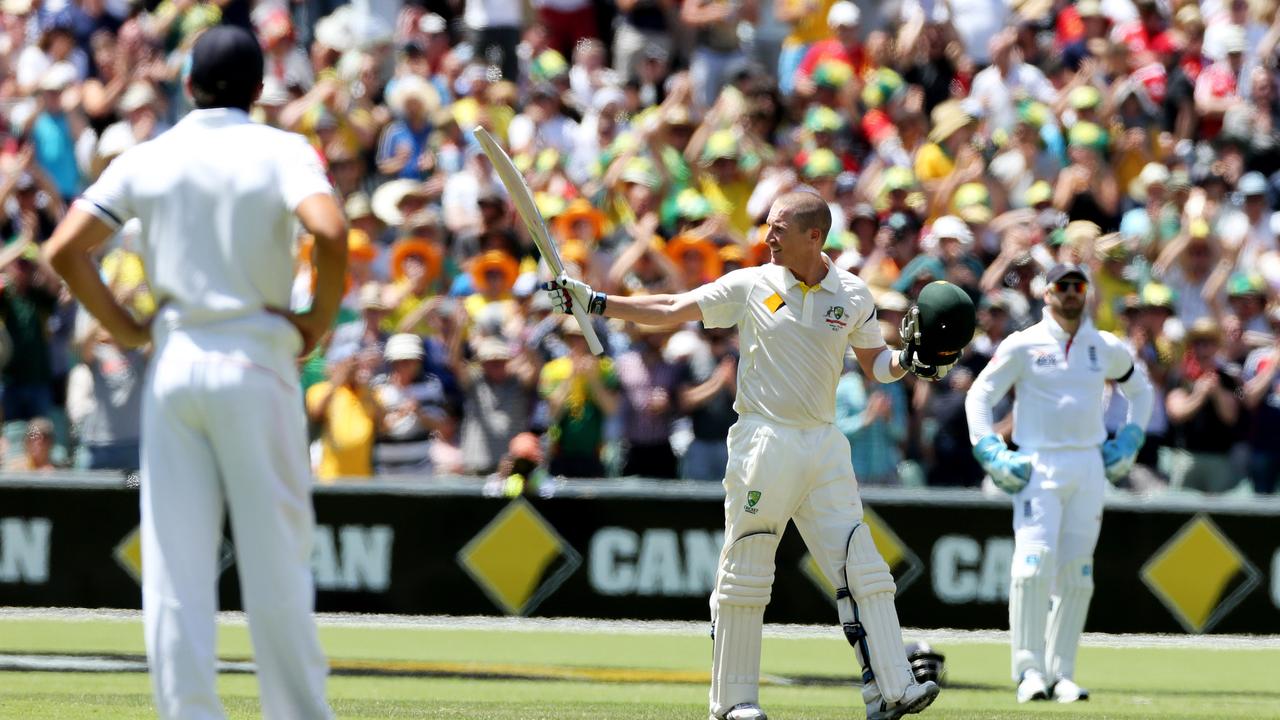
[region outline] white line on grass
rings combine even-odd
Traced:
[[[645,635],[709,635],[709,622],[680,621],[603,620],[579,618],[533,618],[470,616],[423,616],[341,613],[318,613],[317,620],[322,627],[333,627],[528,632],[595,633]],[[1202,635],[1085,633],[1082,643],[1087,646],[1125,648],[1184,648],[1246,650],[1250,649],[1269,650],[1280,649],[1280,635]],[[26,620],[74,622],[106,621],[111,622],[141,622],[141,611],[114,609],[41,608],[0,607],[0,622]],[[1009,631],[904,628],[904,637],[909,640],[923,639],[935,644],[952,643],[1008,644]],[[775,638],[844,638],[837,625],[770,624],[765,626],[765,636]],[[221,625],[242,626],[248,622],[243,612],[221,612],[217,618]]]

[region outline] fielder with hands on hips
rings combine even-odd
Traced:
[[[605,295],[564,274],[543,286],[560,312],[570,311],[574,296],[588,299],[591,313],[657,326],[700,320],[709,328],[738,326],[741,348],[735,405],[740,420],[728,431],[729,459],[725,477],[726,543],[711,600],[714,645],[710,708],[712,720],[762,720],[758,691],[763,614],[772,592],[775,551],[789,519],[796,523],[808,547],[836,588],[840,620],[864,672],[863,696],[869,719],[886,720],[925,709],[940,692],[935,682],[916,683],[907,660],[894,603],[895,584],[865,525],[847,439],[834,427],[835,391],[850,344],[865,374],[886,383],[901,379],[907,371],[932,380],[946,374],[961,348],[946,348],[948,365],[925,364],[935,347],[929,330],[910,320],[907,335],[914,340],[904,351],[891,351],[884,343],[870,292],[859,278],[832,265],[820,250],[832,224],[827,205],[816,193],[801,191],[780,196],[770,209],[766,239],[772,263],[734,271],[686,293],[630,297]],[[973,330],[969,303],[969,338]]]
[[[193,45],[187,89],[197,107],[166,133],[120,154],[74,205],[44,250],[77,299],[124,347],[155,343],[143,401],[141,491],[144,632],[157,712],[162,719],[215,720],[225,717],[216,692],[215,617],[224,516],[229,512],[243,603],[250,625],[264,718],[319,720],[333,716],[325,700],[327,665],[313,620],[314,590],[309,560],[314,527],[306,427],[296,361],[331,326],[342,298],[347,251],[347,227],[318,155],[302,136],[251,122],[247,112],[261,91],[264,66],[261,46],[248,30],[223,25],[204,32]],[[134,216],[142,222],[140,253],[159,309],[153,319],[137,319],[121,306],[101,279],[92,254]],[[309,312],[288,311],[294,261],[293,245],[298,221],[314,238],[317,289]]]
[[[1075,657],[1093,590],[1093,555],[1100,529],[1106,479],[1117,481],[1127,475],[1145,439],[1145,428],[1152,412],[1153,392],[1144,370],[1127,347],[1111,333],[1097,330],[1085,313],[1089,277],[1084,267],[1061,263],[1048,270],[1043,320],[1006,338],[971,387],[966,398],[966,413],[975,455],[997,486],[1013,496],[1015,541],[1009,607],[1012,636],[1012,673],[1019,702],[1053,698],[1063,703],[1085,700],[1089,694],[1074,682]],[[1104,394],[1108,381],[1115,381],[1129,403],[1126,425],[1109,441],[1103,422]],[[1019,450],[1010,450],[992,427],[991,407],[1013,387],[1016,393],[1013,411],[1013,438]]]

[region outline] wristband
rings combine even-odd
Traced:
[[[587,310],[590,314],[603,315],[605,311],[607,296],[605,292],[593,292],[589,301]]]
[[[873,367],[873,374],[876,380],[886,384],[895,382],[901,378],[893,376],[891,366],[892,358],[894,353],[886,347],[882,351],[875,359]]]

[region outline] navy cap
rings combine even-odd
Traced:
[[[1076,277],[1083,281],[1088,282],[1088,273],[1081,265],[1060,263],[1053,266],[1048,272],[1046,278],[1048,282],[1053,283],[1068,277]]]
[[[247,108],[253,102],[264,75],[264,57],[258,41],[250,32],[237,26],[221,25],[209,29],[198,38],[192,50],[190,72],[191,85],[198,104],[202,107],[215,107],[219,106]]]

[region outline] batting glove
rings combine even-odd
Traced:
[[[556,311],[567,314],[573,312],[575,298],[582,302],[589,313],[600,315],[604,313],[606,302],[606,294],[602,292],[596,292],[586,283],[569,277],[566,273],[561,273],[556,279],[542,284],[542,289],[548,293],[553,307]]]
[[[1032,471],[1032,461],[1027,455],[1009,449],[1001,437],[993,434],[984,437],[974,446],[974,455],[984,469],[1000,489],[1009,494],[1016,494],[1028,484]]]
[[[906,347],[900,351],[898,356],[899,364],[906,371],[929,382],[935,382],[945,377],[954,366],[955,362],[944,365],[932,365],[921,362],[916,353],[922,339],[918,321],[919,313],[918,307],[912,307],[903,317],[900,328],[900,335],[906,343]]]
[[[1117,482],[1127,476],[1135,461],[1138,453],[1145,441],[1145,432],[1135,424],[1129,423],[1119,430],[1114,438],[1104,442],[1101,449],[1105,470],[1106,477],[1113,482]]]

